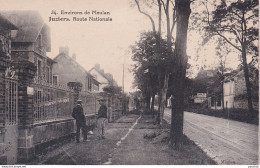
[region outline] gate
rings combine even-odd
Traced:
[[[5,141],[5,151],[7,158],[7,164],[13,164],[17,162],[17,156],[18,126],[18,83],[17,79],[13,76],[11,77],[6,77],[5,80],[5,127],[6,129],[4,143]]]

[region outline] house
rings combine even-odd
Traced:
[[[225,75],[223,83],[223,89],[221,83],[217,85],[213,85],[209,87],[210,93],[208,97],[208,107],[212,109],[223,109],[223,105],[225,109],[246,109],[248,108],[247,99],[247,94],[244,73],[242,69],[237,69]],[[253,67],[249,67],[250,81],[252,86],[251,91],[252,89],[252,97],[253,105],[254,109],[259,109],[258,104],[258,100],[259,82],[258,71],[257,69]],[[224,104],[221,100],[224,99]],[[223,98],[222,99],[222,94],[223,94]]]
[[[16,89],[18,85],[17,81],[17,77],[12,67],[11,62],[11,31],[17,30],[17,27],[7,19],[7,18],[0,14],[0,150],[1,148],[0,157],[0,162],[3,166],[3,164],[9,164],[17,162],[16,151],[17,151],[16,147],[12,147],[8,150],[5,150],[8,144],[14,144],[18,140],[11,135],[17,136],[18,117],[17,100],[18,98]]]
[[[220,108],[219,105],[219,101],[221,97],[220,89],[218,86],[220,85],[220,78],[219,78],[217,70],[211,70],[213,69],[206,70],[202,68],[201,68],[197,76],[194,80],[193,85],[193,91],[195,94],[192,98],[194,103],[199,104],[203,103],[203,102],[207,101],[208,105],[209,108],[216,109]]]
[[[100,82],[100,86],[99,90],[102,91],[105,86],[112,85],[117,86],[117,84],[115,80],[113,78],[112,74],[108,73],[105,73],[103,69],[101,69],[99,64],[96,64],[95,66],[88,71],[94,78],[96,80],[99,82]]]
[[[87,71],[76,61],[76,54],[72,54],[72,56],[69,56],[69,48],[67,47],[60,47],[59,49],[59,53],[54,59],[55,63],[56,62],[53,66],[53,80],[54,84],[68,85],[66,84],[69,82],[81,82],[83,86],[82,89],[83,92],[91,92],[95,91],[98,92],[99,90],[99,85],[100,83]]]
[[[194,103],[196,104],[200,104],[207,100],[207,94],[205,93],[196,93],[198,94],[194,96]]]
[[[44,82],[48,83],[52,83],[52,66],[55,62],[45,54],[51,51],[51,43],[50,30],[47,24],[45,24],[42,18],[38,12],[34,11],[5,11],[0,13],[11,21],[19,29],[11,31],[12,49],[12,60],[17,62],[20,61],[28,61],[33,63],[37,68],[35,80]]]
[[[232,73],[227,75],[224,80],[224,107],[228,109],[233,108],[243,109],[247,109],[248,107],[247,97],[246,94],[247,94],[245,81],[244,72],[243,70],[237,70]],[[259,82],[258,71],[256,68],[252,67],[249,66],[249,78],[252,88],[251,87],[253,108],[257,110],[259,109],[259,105],[258,101],[259,97],[258,92],[259,94]]]

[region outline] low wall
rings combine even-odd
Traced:
[[[53,121],[42,123],[34,124],[32,129],[33,135],[33,144],[36,145],[43,143],[69,135],[76,132],[76,123],[75,119],[69,118],[71,119],[66,119]],[[91,114],[86,116],[86,122],[87,126],[93,126],[93,128],[96,124],[96,118],[94,114]]]

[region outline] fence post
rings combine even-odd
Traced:
[[[73,88],[74,94],[74,106],[75,106],[77,101],[80,97],[80,93],[82,89],[82,85],[83,86],[81,82],[71,82],[67,83],[67,86],[71,88],[72,90]]]
[[[34,158],[35,154],[35,150],[33,140],[33,136],[32,127],[34,118],[33,103],[33,89],[31,88],[30,87],[33,81],[34,76],[37,69],[37,68],[32,62],[26,61],[21,61],[17,62],[13,62],[14,68],[18,76],[18,157],[18,161],[21,161],[26,162]]]
[[[9,60],[2,57],[0,57],[0,150],[4,152],[2,153],[1,151],[0,156],[0,163],[5,164],[7,164],[7,156],[5,155],[5,151],[3,150],[5,145],[4,141],[5,131],[5,79],[5,71],[9,64]]]

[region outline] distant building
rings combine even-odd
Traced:
[[[105,73],[103,69],[101,69],[99,64],[96,64],[95,66],[88,71],[94,78],[95,79],[99,82],[100,82],[100,89],[98,90],[103,91],[103,88],[106,86],[112,85],[117,86],[116,80],[115,82],[112,75],[113,74]]]
[[[247,109],[248,107],[246,87],[244,74],[243,70],[241,71],[235,71],[235,73],[232,73],[227,76],[226,77],[224,81],[224,107],[227,108],[234,108]],[[259,87],[258,89],[259,85],[258,70],[253,68],[254,69],[249,69],[251,86],[252,96],[253,105],[254,109],[259,109],[258,104],[259,95],[258,97]]]
[[[60,47],[59,52],[59,53],[54,59],[55,63],[53,67],[53,80],[54,84],[58,84],[67,85],[68,82],[80,82],[83,84],[82,91],[87,91],[91,92],[95,91],[99,91],[99,85],[100,83],[76,61],[76,54],[72,54],[72,56],[69,56],[69,48],[67,47]]]
[[[230,73],[225,75],[223,87],[223,89],[221,88],[221,84],[215,85],[213,85],[207,89],[211,90],[210,91],[210,93],[208,97],[208,107],[212,109],[223,109],[223,105],[226,109],[238,108],[237,109],[248,109],[247,94],[244,74],[243,70],[235,70]],[[250,81],[252,86],[251,91],[252,89],[252,97],[253,105],[254,109],[259,109],[258,104],[259,95],[258,97],[259,85],[258,69],[251,67],[250,69],[249,67]],[[223,103],[222,101],[222,93],[223,95],[224,101]]]
[[[196,104],[200,104],[206,101],[207,99],[207,94],[205,93],[196,93],[198,94],[194,96],[194,103]]]

